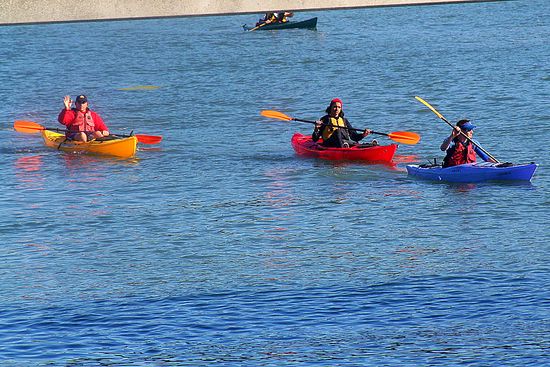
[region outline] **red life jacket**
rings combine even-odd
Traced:
[[[83,113],[79,110],[75,110],[76,114],[74,120],[70,125],[69,130],[74,131],[88,131],[92,132],[95,131],[95,124],[92,117],[91,111],[87,109],[86,113]]]
[[[469,142],[465,144],[456,140],[455,143],[452,147],[447,150],[447,154],[444,160],[443,166],[446,167],[454,166],[462,164],[471,163],[476,163],[476,153],[473,144],[469,143]]]

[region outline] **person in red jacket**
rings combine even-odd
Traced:
[[[100,116],[95,112],[88,108],[88,101],[86,95],[79,95],[75,101],[75,108],[71,108],[72,102],[71,98],[68,95],[64,97],[64,108],[60,113],[58,117],[58,121],[67,127],[68,132],[66,134],[67,138],[73,140],[86,142],[90,140],[109,136],[109,132],[107,127]]]

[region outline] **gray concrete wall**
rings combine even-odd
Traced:
[[[312,10],[345,8],[412,5],[462,2],[501,1],[507,0],[98,0],[92,1],[80,0],[0,0],[0,25],[53,22],[122,19],[135,18],[169,17],[184,16],[213,15],[247,13],[260,13],[272,10]]]

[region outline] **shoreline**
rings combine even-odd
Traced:
[[[323,0],[304,0],[297,6],[296,1],[284,0],[263,1],[247,0],[229,0],[214,4],[209,1],[202,1],[184,0],[176,4],[172,1],[164,0],[149,1],[145,4],[139,0],[97,0],[82,13],[76,14],[76,6],[73,1],[65,0],[51,0],[47,1],[33,0],[20,0],[0,2],[0,26],[52,23],[128,20],[201,16],[217,16],[256,13],[260,14],[265,12],[272,11],[286,10],[295,12],[376,7],[449,4],[506,1],[510,0],[334,0],[329,8]]]

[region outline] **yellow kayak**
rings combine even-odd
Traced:
[[[107,140],[93,140],[89,142],[83,142],[67,140],[64,134],[48,130],[42,130],[41,132],[45,145],[60,150],[70,152],[81,152],[125,158],[129,158],[135,155],[137,148],[137,140],[136,136],[132,136],[123,138],[118,138]]]

